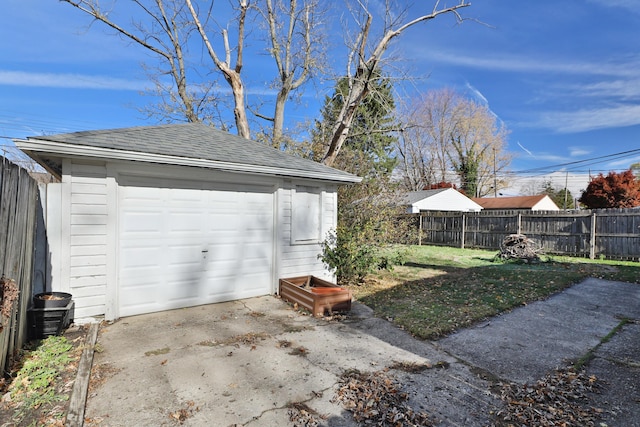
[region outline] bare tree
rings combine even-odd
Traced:
[[[398,160],[398,168],[402,176],[403,187],[409,191],[418,191],[423,189],[430,184],[437,182],[435,160],[433,156],[425,155],[425,153],[430,153],[429,138],[425,136],[425,128],[416,126],[409,126],[400,131],[401,136],[398,140],[397,148]]]
[[[320,0],[255,0],[261,7],[248,0],[230,0],[234,10],[232,19],[224,26],[217,24],[215,18],[222,15],[213,0],[198,2],[191,0],[131,0],[137,11],[138,19],[131,18],[128,22],[121,22],[108,11],[116,7],[116,0],[60,0],[80,10],[156,56],[163,65],[151,80],[156,84],[154,94],[162,100],[152,110],[165,120],[171,120],[182,114],[189,121],[213,120],[220,113],[216,106],[220,100],[214,91],[217,86],[211,81],[198,82],[197,75],[203,76],[213,70],[229,85],[234,108],[235,125],[239,135],[247,138],[251,136],[247,112],[245,84],[242,75],[246,42],[248,13],[255,7],[261,11],[266,23],[268,49],[274,59],[276,75],[275,81],[277,92],[273,116],[256,112],[257,116],[273,122],[272,141],[278,144],[283,134],[286,103],[299,88],[312,77],[324,62],[322,52],[327,41],[318,35],[323,14]],[[380,69],[382,59],[390,43],[409,28],[444,14],[451,14],[461,21],[458,10],[471,4],[464,0],[451,7],[440,7],[440,1],[436,0],[431,12],[406,21],[404,12],[396,18],[391,11],[391,0],[387,0],[382,35],[377,39],[371,34],[373,17],[365,0],[354,0],[357,5],[355,34],[346,62],[347,68],[348,90],[341,110],[331,132],[327,150],[323,157],[324,164],[332,165],[348,135],[358,107],[371,89],[371,83]],[[206,62],[194,61],[189,55],[190,39],[198,47],[204,46],[214,66],[208,69]],[[168,84],[163,79],[168,74],[173,82]],[[229,33],[228,26],[233,26],[233,38]]]
[[[325,13],[319,0],[312,0],[299,2],[295,0],[266,0],[261,11],[263,18],[267,24],[269,51],[275,62],[277,73],[275,85],[278,90],[276,97],[274,111],[271,117],[256,112],[257,116],[273,123],[272,134],[272,144],[279,146],[283,137],[286,101],[290,98],[292,92],[299,88],[323,68],[325,61],[325,51],[326,43],[321,42],[322,20]]]
[[[156,0],[154,5],[148,6],[140,0],[131,0],[138,7],[142,14],[149,18],[149,22],[145,24],[141,21],[136,21],[132,19],[127,28],[111,19],[108,10],[102,6],[98,0],[60,0],[71,5],[110,27],[121,35],[156,55],[167,68],[160,73],[170,74],[175,85],[177,96],[180,100],[180,106],[185,118],[190,122],[200,121],[194,101],[195,93],[188,90],[187,79],[187,68],[184,49],[187,44],[190,32],[188,18],[183,6],[179,2],[173,1],[166,3],[161,0]],[[157,86],[161,92],[167,89]]]
[[[232,49],[230,45],[228,31],[225,29],[222,30],[222,35],[224,47],[224,60],[219,57],[210,41],[205,28],[199,16],[199,11],[194,8],[191,0],[185,0],[185,1],[197,30],[200,35],[210,57],[231,88],[234,101],[234,117],[239,136],[250,139],[250,130],[246,110],[244,85],[241,77],[241,73],[243,65],[243,60],[245,28],[246,18],[249,5],[248,0],[238,0],[237,14],[236,18],[237,24],[237,40],[235,50],[235,64],[232,64]],[[211,20],[213,1],[204,16],[206,22]],[[160,3],[163,0],[155,0]]]
[[[210,70],[205,62],[188,65],[188,52],[191,39],[195,33],[204,47],[214,67],[231,89],[235,125],[239,135],[249,139],[251,135],[247,112],[245,84],[242,75],[246,41],[248,13],[255,6],[248,0],[232,0],[234,35],[230,36],[228,28],[216,24],[214,17],[220,14],[213,1],[195,3],[191,0],[154,0],[150,2],[131,0],[141,18],[119,23],[107,11],[115,8],[115,1],[107,4],[98,0],[60,0],[71,5],[113,29],[119,34],[156,55],[164,66],[156,72],[149,73],[155,88],[151,93],[161,100],[155,106],[145,108],[147,112],[168,121],[183,117],[190,121],[215,121],[221,117],[217,106],[220,100],[213,91],[216,87],[213,81],[196,82],[195,74],[207,74]],[[322,50],[325,44],[318,43],[322,10],[318,0],[265,0],[261,11],[266,23],[268,49],[275,62],[277,73],[276,83],[277,93],[273,116],[257,115],[273,122],[273,140],[281,139],[284,125],[285,105],[292,93],[309,80],[322,63]],[[162,80],[165,75],[171,75],[172,83]],[[223,128],[229,127],[221,122]]]
[[[397,149],[401,160],[403,176],[407,189],[412,190],[423,188],[427,185],[450,180],[454,172],[458,177],[461,188],[471,197],[478,197],[493,193],[506,186],[503,175],[511,160],[506,150],[507,130],[487,107],[464,98],[448,88],[430,92],[412,102],[405,120],[408,125],[405,138]]]
[[[455,132],[456,120],[453,116],[456,109],[454,105],[457,95],[451,89],[445,89],[438,91],[431,91],[412,100],[404,109],[404,121],[405,125],[402,139],[398,148],[403,175],[409,190],[419,190],[429,185],[441,182],[448,182],[452,180],[451,166],[448,152],[450,148],[451,135]]]
[[[370,90],[371,81],[376,77],[376,70],[380,70],[382,58],[389,46],[390,42],[402,34],[407,29],[417,24],[429,21],[443,14],[453,14],[459,21],[463,21],[457,10],[471,5],[465,0],[461,0],[457,5],[449,7],[440,7],[440,2],[436,1],[431,12],[409,20],[402,22],[402,17],[394,18],[390,8],[390,0],[386,1],[385,23],[382,36],[375,41],[370,40],[370,34],[373,18],[364,0],[357,1],[361,13],[355,18],[358,22],[358,31],[351,47],[347,63],[348,92],[331,134],[331,138],[328,149],[323,158],[323,163],[330,166],[333,164],[341,148],[348,136],[352,122],[358,107]]]

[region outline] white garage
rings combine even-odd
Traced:
[[[337,185],[359,181],[357,177],[310,161],[290,156],[266,146],[231,135],[202,124],[182,124],[73,133],[30,138],[15,143],[59,178],[60,182],[48,184],[45,192],[47,233],[51,252],[48,290],[71,292],[76,301],[76,318],[102,316],[108,319],[275,293],[278,277],[312,274],[332,278],[318,259],[320,244],[337,220]]]

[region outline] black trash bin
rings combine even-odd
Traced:
[[[35,295],[33,298],[33,308],[29,310],[29,332],[30,339],[43,339],[49,336],[56,335],[61,335],[70,325],[73,321],[75,304],[71,294],[62,292],[49,292]]]

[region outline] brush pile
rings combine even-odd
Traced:
[[[521,260],[527,263],[532,263],[539,262],[542,251],[533,240],[522,234],[511,234],[504,238],[500,246],[499,259],[506,260],[514,259]]]

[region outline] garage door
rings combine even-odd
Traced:
[[[119,317],[269,294],[272,286],[274,204],[273,187],[222,185],[172,180],[129,178],[119,188],[119,284],[118,295]]]

